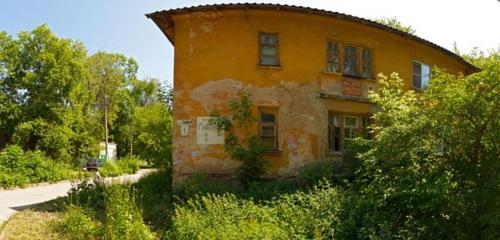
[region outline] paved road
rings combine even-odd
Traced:
[[[8,219],[13,214],[27,206],[51,200],[61,196],[65,196],[72,186],[70,181],[61,181],[61,182],[54,184],[36,186],[23,189],[5,190],[0,190],[0,223]],[[126,181],[134,182],[141,178],[145,174],[151,170],[140,169],[135,175],[125,175],[113,178],[104,178],[105,183],[118,182],[128,182]]]

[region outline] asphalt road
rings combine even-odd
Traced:
[[[71,181],[63,181],[53,184],[46,184],[22,189],[4,190],[0,190],[0,223],[8,219],[13,214],[23,209],[27,206],[36,204],[51,200],[61,196],[65,196],[72,186]],[[151,170],[140,169],[136,174],[103,179],[106,183],[127,182],[135,182]]]

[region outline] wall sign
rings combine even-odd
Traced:
[[[212,120],[212,121],[216,119],[215,117],[198,117],[197,120],[197,144],[201,145],[216,144],[224,144],[224,131],[219,131],[216,125],[213,124],[209,121]]]
[[[180,128],[180,136],[189,136],[189,134],[190,126],[192,125],[192,121],[190,120],[179,120],[178,119],[177,124]]]

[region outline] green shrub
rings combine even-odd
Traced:
[[[119,184],[109,186],[103,185],[96,185],[85,183],[81,183],[70,191],[69,197],[72,201],[67,209],[65,214],[71,216],[70,220],[74,222],[90,219],[95,222],[99,222],[99,229],[94,229],[97,239],[156,239],[155,235],[143,221],[142,211],[136,204],[137,193],[134,189],[132,185],[128,184],[119,185]],[[72,230],[74,226],[70,226],[69,229],[62,228],[63,232]],[[84,213],[81,209],[92,209],[92,211],[87,211]],[[74,208],[80,209],[75,214]],[[81,214],[86,214],[85,218]]]
[[[0,187],[6,187],[25,186],[30,183],[49,182],[55,182],[63,179],[69,176],[70,170],[69,166],[59,163],[47,158],[39,151],[23,151],[22,148],[16,145],[9,145],[0,152]]]
[[[322,180],[325,179],[329,181],[333,180],[335,169],[333,163],[324,161],[320,162],[318,162],[307,165],[303,167],[299,170],[299,178],[305,181],[310,185],[314,185],[318,183]]]
[[[56,229],[60,231],[67,239],[74,239],[76,240],[93,239],[100,234],[100,226],[99,222],[93,220],[85,210],[81,207],[73,205],[69,205],[66,209],[62,220],[56,224]]]
[[[131,191],[130,185],[112,185],[106,189],[106,206],[103,230],[103,239],[155,239],[155,236],[148,226],[145,225],[142,219],[142,211],[137,207],[134,194]]]
[[[326,182],[307,192],[299,192],[292,194],[285,194],[270,201],[265,201],[257,203],[251,199],[242,199],[233,194],[225,194],[221,195],[209,194],[192,198],[183,203],[176,205],[171,230],[167,233],[168,237],[178,239],[330,239],[335,238],[337,228],[341,223],[340,215],[344,200],[343,194]]]
[[[120,159],[116,162],[119,167],[120,168],[121,168],[124,173],[132,174],[138,171],[140,167],[140,161],[138,158],[134,157],[126,157],[121,159]]]
[[[167,235],[173,238],[180,239],[288,239],[287,234],[277,223],[276,213],[273,208],[258,205],[249,200],[237,199],[235,195],[231,194],[217,195],[210,194],[188,200],[186,204],[176,207],[172,231]]]
[[[144,176],[136,183],[132,186],[137,190],[135,192],[138,197],[138,205],[143,209],[143,220],[156,230],[163,230],[169,226],[172,209],[171,177],[168,171],[164,170],[150,172]]]
[[[121,175],[123,173],[120,168],[116,163],[109,161],[99,167],[99,172],[102,177],[113,177]]]
[[[113,177],[118,176],[124,174],[132,174],[138,171],[140,167],[140,160],[134,157],[127,157],[125,158],[119,159],[115,161],[109,161],[107,162],[99,168],[99,173],[104,177]]]
[[[203,195],[208,193],[212,193],[221,194],[227,192],[232,192],[234,193],[240,191],[236,185],[233,185],[227,181],[216,179],[208,179],[208,175],[203,172],[199,172],[191,176],[182,182],[175,190],[176,195],[181,198],[186,198],[194,196],[198,194]]]

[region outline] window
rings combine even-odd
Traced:
[[[413,61],[413,86],[414,88],[423,89],[427,88],[429,82],[430,72],[430,66],[419,62]]]
[[[333,113],[329,113],[328,130],[329,150],[332,151],[341,151],[341,142],[340,130],[341,132],[340,125],[340,118],[339,114]]]
[[[340,72],[340,53],[339,44],[336,42],[329,41],[327,44],[327,62],[326,71],[329,72]]]
[[[361,77],[366,78],[373,78],[373,71],[372,67],[373,57],[372,49],[364,48],[362,50],[362,68]]]
[[[356,137],[356,131],[358,127],[358,117],[346,116],[344,118],[344,140],[350,140]]]
[[[277,131],[278,133],[277,124],[277,109],[267,108],[261,108],[260,111],[260,138],[262,143],[266,148],[266,150],[271,151],[278,151],[278,142]]]
[[[345,115],[341,113],[329,112],[328,117],[328,146],[330,152],[341,152],[344,148],[347,143],[356,137],[360,137],[371,138],[371,136],[367,129],[368,125],[370,124],[368,116],[355,116]]]
[[[373,137],[372,133],[369,128],[371,124],[371,120],[370,117],[364,117],[362,118],[363,138],[368,139],[372,139]]]
[[[343,72],[345,75],[354,76],[358,76],[358,57],[357,48],[352,46],[345,46],[344,49],[344,56],[343,61],[344,59],[343,66]]]
[[[278,66],[279,64],[278,57],[279,51],[278,38],[278,34],[276,33],[260,33],[259,36],[259,49],[260,47],[259,54],[259,65],[266,66]]]

